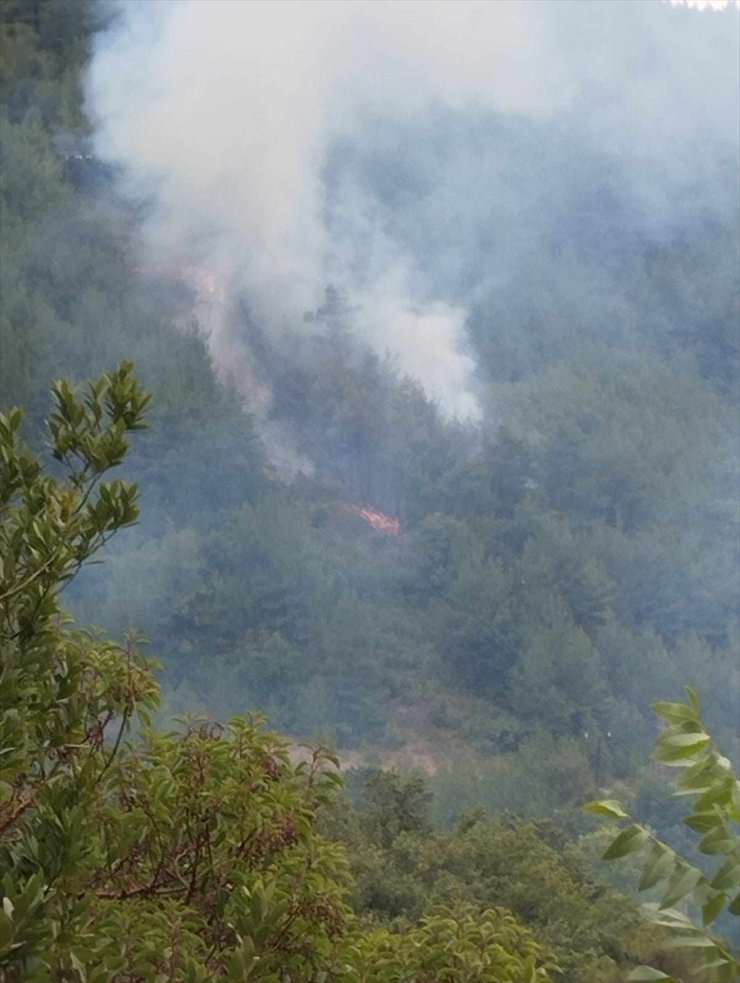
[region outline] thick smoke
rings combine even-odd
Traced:
[[[418,379],[446,412],[464,417],[478,414],[473,360],[464,336],[468,300],[459,284],[475,286],[466,236],[490,179],[478,158],[465,181],[465,160],[455,159],[454,174],[429,169],[416,176],[414,207],[406,216],[414,234],[401,234],[396,218],[352,170],[352,150],[394,127],[413,138],[415,122],[444,115],[559,120],[626,166],[640,163],[632,193],[648,224],[665,222],[686,187],[700,188],[709,203],[722,178],[710,146],[737,147],[736,12],[708,14],[651,0],[540,3],[516,2],[233,2],[229,0],[123,0],[110,27],[99,35],[88,81],[89,105],[96,127],[96,153],[119,166],[125,193],[149,204],[147,231],[154,264],[193,263],[212,271],[231,296],[243,295],[261,329],[278,337],[305,329],[303,312],[316,309],[329,282],[347,293],[356,312],[354,328],[364,341]],[[246,343],[230,336],[217,316],[210,327],[216,363],[250,373]],[[507,253],[531,249],[531,226],[543,220],[512,200]],[[332,153],[350,148],[335,181],[330,183]],[[495,156],[486,160],[492,185],[499,181]],[[444,268],[457,270],[457,290],[445,281]],[[518,165],[525,176],[532,161],[523,158]],[[397,210],[407,208],[400,189]]]

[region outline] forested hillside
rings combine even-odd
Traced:
[[[323,746],[306,747],[302,760],[254,717],[233,717],[227,725],[192,714],[175,729],[153,730],[150,719],[160,700],[152,661],[143,656],[133,631],[121,645],[65,616],[58,603],[61,591],[117,532],[138,520],[138,486],[108,476],[128,455],[131,436],[145,427],[149,398],[126,363],[79,388],[62,379],[53,388],[53,407],[46,429],[58,473],[49,474],[21,437],[23,411],[16,407],[0,415],[0,543],[2,564],[0,627],[3,685],[0,695],[0,855],[3,897],[0,912],[0,969],[8,983],[57,980],[139,983],[263,980],[268,983],[551,983],[614,983],[642,957],[690,980],[732,983],[740,962],[706,927],[725,911],[738,915],[738,798],[740,784],[703,729],[696,692],[688,688],[690,704],[655,704],[670,726],[658,741],[657,759],[685,767],[681,788],[697,796],[689,825],[703,835],[698,850],[711,856],[696,868],[641,825],[625,827],[603,856],[613,860],[646,848],[640,891],[664,881],[662,909],[690,895],[701,907],[703,930],[675,908],[651,914],[658,932],[631,901],[593,876],[583,850],[549,821],[489,820],[481,809],[462,815],[453,833],[433,831],[424,780],[377,769],[366,774],[359,809],[337,796],[339,760]],[[590,803],[590,811],[614,819],[629,818],[617,800]],[[661,970],[642,965],[629,978],[678,981]]]
[[[134,626],[146,634],[165,668],[166,705],[174,712],[193,706],[219,716],[256,707],[297,738],[321,732],[343,748],[362,748],[366,760],[408,747],[435,776],[441,816],[453,818],[446,799],[543,815],[615,777],[631,776],[650,743],[649,702],[689,681],[697,685],[726,746],[733,740],[737,691],[737,182],[718,190],[720,206],[681,200],[669,224],[651,228],[605,154],[520,121],[441,118],[417,126],[408,156],[409,134],[389,130],[360,146],[337,148],[327,180],[329,198],[352,160],[354,180],[367,182],[401,236],[426,241],[419,208],[425,157],[452,173],[467,149],[479,169],[494,151],[500,159],[488,209],[458,228],[477,267],[464,275],[440,265],[451,299],[467,288],[476,298],[469,328],[477,359],[483,420],[470,424],[446,419],[417,383],[365,348],[355,328],[352,298],[329,286],[300,343],[287,347],[261,331],[244,302],[225,305],[228,322],[249,332],[258,372],[274,395],[260,427],[245,410],[240,380],[216,378],[192,280],[141,269],[136,210],[115,192],[115,174],[90,153],[79,78],[102,8],[78,3],[4,3],[2,392],[5,402],[24,404],[38,434],[49,380],[63,373],[83,378],[130,356],[154,396],[151,426],[130,464],[143,490],[144,518],[69,595],[75,611],[117,633]],[[499,285],[502,212],[554,167],[559,177],[558,207],[532,251],[544,268]],[[501,185],[528,144],[547,148],[525,184]],[[360,512],[371,508],[400,521],[378,531]],[[295,459],[289,468],[274,445],[276,432]]]
[[[324,283],[315,305],[275,331],[260,296],[191,261],[152,251],[152,202],[132,193],[123,167],[98,155],[85,87],[94,45],[109,36],[115,8],[85,0],[1,0],[0,385],[3,407],[25,407],[24,434],[34,453],[45,454],[53,379],[96,379],[127,359],[152,401],[128,457],[115,442],[138,418],[115,387],[140,392],[125,366],[90,397],[87,444],[57,430],[49,474],[77,493],[120,458],[122,478],[140,485],[141,519],[112,492],[89,521],[110,524],[82,535],[48,585],[78,620],[128,644],[117,650],[66,627],[42,597],[29,622],[24,578],[11,588],[7,643],[51,659],[54,696],[93,677],[111,683],[59,717],[6,718],[26,735],[0,813],[13,829],[38,793],[24,790],[36,741],[43,780],[47,738],[66,777],[44,805],[65,829],[77,794],[94,848],[32,846],[8,856],[30,877],[28,899],[14,902],[43,937],[91,931],[122,869],[129,881],[114,897],[155,896],[181,846],[157,837],[191,814],[191,753],[209,762],[201,791],[217,801],[225,776],[238,814],[238,780],[258,783],[269,820],[264,849],[245,845],[227,822],[212,831],[220,851],[246,865],[245,886],[261,871],[269,907],[292,884],[263,942],[274,970],[289,951],[298,979],[397,980],[393,970],[455,928],[472,980],[499,976],[474,976],[481,931],[501,935],[517,982],[616,983],[626,967],[647,958],[682,972],[628,899],[602,882],[604,837],[580,808],[602,788],[615,789],[674,846],[698,856],[658,770],[647,763],[657,726],[649,705],[695,686],[717,743],[737,762],[740,633],[738,548],[740,214],[737,145],[707,139],[702,174],[620,150],[566,110],[546,118],[467,105],[387,118],[377,113],[333,141],[321,174],[324,222],[359,270],[377,261],[348,201],[362,200],[387,239],[419,258],[443,310],[464,309],[473,412],[459,415],[369,337],[382,337],[386,308],[353,294],[352,279]],[[115,677],[109,653],[130,653],[143,640],[161,667],[160,724],[194,711],[211,723],[189,724],[180,739],[150,733],[132,758],[170,769],[177,802],[169,813],[142,770],[121,793],[127,758],[108,772],[106,726],[158,705],[150,665],[136,656],[135,684]],[[173,969],[167,979],[248,979],[240,962],[225,970],[233,924],[210,936],[226,917],[218,861],[186,895],[211,928],[174,918],[198,969]],[[3,508],[39,508],[38,522],[52,521],[35,466],[13,456],[19,420],[11,416],[3,465],[13,473]],[[336,797],[330,758],[296,765],[300,742],[320,739],[340,752],[350,794]],[[218,722],[253,711],[265,714],[284,741],[244,723],[229,731],[245,754],[228,767]],[[68,920],[33,895],[35,863],[77,897]],[[40,563],[44,536],[34,529],[7,541]],[[94,810],[124,853],[104,867]],[[387,956],[369,975],[340,975],[340,960],[367,958]],[[159,817],[139,849],[124,831],[148,810]],[[21,676],[36,708],[52,697],[14,655]],[[76,754],[88,751],[98,775],[77,792]],[[142,900],[144,932],[159,940],[161,910]],[[73,958],[113,967],[118,956],[94,948]],[[57,411],[74,427],[74,398],[57,389]],[[76,669],[66,684],[53,657],[54,645]],[[129,916],[111,915],[110,933],[126,937]],[[64,480],[75,452],[89,472]],[[123,525],[96,565],[81,565]],[[233,916],[253,921],[261,900]],[[98,899],[77,908],[88,883]]]

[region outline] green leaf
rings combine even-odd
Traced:
[[[715,950],[716,946],[714,942],[706,936],[699,934],[694,935],[684,936],[678,935],[664,943],[668,948],[679,948],[710,949]]]
[[[689,931],[695,928],[692,921],[683,913],[674,909],[661,910],[659,906],[654,904],[644,905],[644,910],[654,924],[676,931]]]
[[[659,738],[655,756],[660,761],[667,764],[681,761],[692,757],[698,752],[706,748],[711,742],[711,736],[701,731],[696,733],[667,734]]]
[[[723,823],[709,830],[699,843],[699,849],[702,853],[709,854],[729,854],[733,849],[735,844],[735,840],[726,828]]]
[[[718,893],[701,907],[702,916],[702,924],[706,926],[716,919],[724,908],[727,902],[727,896],[723,893]]]
[[[594,800],[585,805],[585,810],[593,814],[606,816],[610,818],[621,819],[629,817],[618,800],[610,799],[603,800]]]
[[[674,867],[676,860],[674,851],[660,843],[655,842],[642,872],[638,887],[639,891],[645,891],[652,887],[661,880],[669,876]]]
[[[719,826],[723,826],[722,817],[715,811],[705,811],[692,814],[684,818],[684,823],[697,832],[706,832]]]
[[[664,983],[679,983],[674,977],[669,976],[661,971],[645,966],[640,966],[631,972],[625,979],[634,983],[650,983],[650,981],[664,981]]]
[[[696,690],[690,686],[685,686],[684,689],[697,716],[700,714],[700,701]]]
[[[652,708],[655,713],[672,723],[698,722],[697,714],[693,708],[685,704],[663,701],[653,703]]]
[[[711,757],[701,759],[693,765],[689,766],[679,777],[677,781],[677,787],[681,790],[681,794],[686,794],[705,791],[709,788],[716,777],[716,771]]]
[[[649,840],[649,833],[641,827],[635,824],[632,824],[621,831],[603,855],[603,859],[608,860],[618,859],[641,848]]]
[[[0,911],[0,955],[3,955],[5,951],[9,950],[14,936],[14,928],[12,922],[7,916],[4,911]]]
[[[717,806],[723,808],[731,804],[733,781],[730,777],[719,781],[715,781],[710,788],[697,799],[695,803],[695,808],[699,811],[707,811],[713,806]]]
[[[729,810],[731,818],[736,822],[740,823],[740,781],[733,778],[731,781],[730,805]]]
[[[70,955],[71,962],[74,969],[78,972],[83,983],[86,983],[87,977],[85,967],[76,954],[72,952]]]
[[[660,903],[660,909],[672,907],[694,889],[703,876],[700,870],[687,865],[678,865],[669,881],[666,891]]]
[[[711,886],[719,890],[736,888],[740,883],[740,863],[735,857],[731,857],[722,865],[715,875],[711,882]]]

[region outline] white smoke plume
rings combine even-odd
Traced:
[[[356,136],[371,119],[405,120],[436,107],[544,116],[591,101],[590,127],[618,149],[623,139],[638,156],[678,154],[702,129],[726,128],[737,99],[728,89],[723,59],[712,56],[718,28],[710,28],[702,44],[689,43],[696,30],[689,10],[648,2],[557,3],[460,0],[323,2],[207,0],[119,0],[115,21],[98,38],[88,80],[89,109],[96,126],[96,153],[120,167],[125,192],[150,203],[147,238],[159,262],[182,258],[211,270],[229,290],[247,295],[253,316],[270,332],[301,331],[303,311],[316,308],[329,281],[349,292],[363,339],[381,353],[390,352],[402,370],[416,377],[447,413],[472,418],[479,412],[473,388],[474,363],[465,346],[465,308],[440,294],[423,259],[404,250],[385,226],[381,212],[356,188],[348,187],[338,206],[342,222],[327,223],[322,175],[332,142]],[[233,363],[235,354],[216,325],[210,339],[216,363]],[[468,203],[452,201],[442,221],[454,227],[458,207],[470,210],[477,189],[470,186]],[[701,166],[699,157],[686,157],[686,167]]]

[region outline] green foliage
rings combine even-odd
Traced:
[[[620,529],[633,531],[656,517],[656,509],[667,508],[678,515],[696,504],[713,477],[713,469],[727,467],[724,458],[715,454],[716,446],[729,440],[732,425],[722,402],[695,373],[642,354],[606,355],[597,349],[587,353],[573,365],[552,367],[537,383],[517,393],[519,425],[536,425],[540,443],[537,456],[544,478],[543,489],[553,506],[596,518]],[[658,429],[645,424],[652,419],[662,421]]]
[[[564,979],[572,983],[620,983],[631,966],[664,955],[660,938],[641,916],[635,903],[594,877],[577,846],[551,821],[527,822],[510,817],[489,819],[480,808],[464,815],[454,829],[446,832],[427,829],[423,810],[417,810],[417,821],[399,828],[398,804],[402,795],[418,803],[421,779],[387,772],[381,786],[387,794],[378,797],[378,772],[365,772],[365,787],[356,809],[340,799],[322,811],[320,825],[325,834],[346,845],[353,877],[352,905],[361,918],[392,931],[425,916],[431,906],[490,908],[504,906],[551,951]]]
[[[59,592],[112,535],[137,519],[136,486],[103,478],[128,452],[128,434],[141,428],[148,400],[126,363],[77,392],[64,380],[54,386],[55,409],[48,422],[51,451],[63,473],[52,477],[19,441],[20,410],[0,416],[0,505],[3,566],[0,722],[0,970],[8,983],[56,980],[145,983],[265,980],[273,983],[378,980],[499,980],[502,972],[516,983],[548,983],[551,960],[529,931],[508,912],[472,906],[440,909],[391,932],[364,928],[346,903],[349,881],[344,849],[317,834],[315,819],[340,782],[336,758],[319,748],[294,765],[286,742],[263,730],[258,722],[235,717],[226,728],[207,720],[189,720],[175,732],[156,732],[149,723],[160,696],[151,669],[131,636],[124,647],[72,626],[59,607]],[[388,840],[421,819],[425,796],[417,785],[377,776],[371,786],[371,826]],[[392,829],[382,816],[390,810],[397,818]]]
[[[164,716],[193,706],[222,720],[251,708],[268,712],[273,725],[301,738],[317,733],[381,763],[391,747],[421,748],[435,767],[433,816],[450,825],[467,806],[572,819],[594,786],[635,777],[652,736],[647,700],[676,694],[676,679],[700,679],[711,730],[733,758],[738,755],[737,454],[736,203],[731,181],[711,185],[724,203],[713,219],[677,208],[673,231],[642,228],[630,194],[616,194],[611,167],[588,165],[536,121],[414,122],[414,139],[390,137],[332,160],[326,178],[352,160],[352,180],[366,181],[389,223],[434,264],[433,231],[412,204],[441,193],[418,179],[435,159],[452,184],[464,173],[454,155],[463,147],[483,175],[467,274],[456,282],[449,254],[434,270],[434,282],[467,309],[483,417],[479,427],[445,420],[419,385],[364,348],[352,299],[333,287],[285,345],[249,310],[249,296],[226,300],[220,337],[244,342],[269,405],[259,426],[244,411],[246,384],[235,369],[232,389],[213,370],[206,331],[192,321],[194,295],[176,269],[158,269],[140,243],[139,216],[116,196],[114,176],[92,153],[80,87],[94,31],[110,14],[107,5],[79,0],[3,0],[0,10],[2,77],[0,161],[0,391],[7,402],[24,404],[33,449],[40,447],[48,378],[57,374],[96,377],[104,367],[133,356],[155,398],[152,430],[136,445],[130,463],[142,483],[143,525],[108,549],[108,563],[76,578],[65,597],[80,621],[100,623],[117,638],[133,626],[147,635],[163,664]],[[567,174],[557,235],[522,276],[491,286],[485,270],[509,268],[493,257],[512,216],[498,211],[514,192],[488,180],[494,158],[526,182]],[[379,534],[356,514],[366,504],[401,519],[401,536]],[[673,815],[656,803],[648,817],[672,843]],[[516,147],[525,152],[528,168],[514,167]]]
[[[3,948],[6,958],[16,952],[25,959],[45,935],[56,930],[54,911],[57,887],[83,860],[93,822],[83,819],[97,787],[112,765],[112,753],[103,746],[114,728],[117,749],[139,703],[143,712],[156,705],[156,690],[148,668],[131,647],[124,648],[68,627],[58,602],[59,591],[116,530],[135,521],[138,515],[136,485],[102,480],[106,472],[121,461],[128,448],[127,433],[140,428],[148,397],[139,387],[127,362],[118,370],[105,374],[78,396],[64,380],[54,387],[56,409],[48,421],[53,455],[66,466],[62,477],[46,476],[37,458],[21,445],[18,433],[22,415],[18,408],[0,416],[0,553],[3,557],[0,587],[0,614],[3,684],[0,699],[0,746],[3,750],[0,777],[0,823],[7,903],[3,923]]]
[[[640,851],[644,858],[639,888],[642,892],[661,884],[661,897],[657,904],[645,906],[653,923],[670,931],[670,946],[693,953],[696,977],[714,983],[732,983],[740,972],[740,959],[705,931],[726,911],[740,917],[740,783],[733,773],[731,763],[716,750],[702,723],[698,696],[693,689],[687,688],[688,702],[657,702],[652,707],[666,724],[657,740],[655,757],[664,765],[684,769],[675,783],[677,796],[694,796],[693,807],[683,821],[699,838],[697,845],[699,852],[716,860],[711,874],[692,864],[660,840],[648,827],[634,822],[622,829],[604,854],[606,860],[615,860]],[[619,802],[611,799],[591,802],[586,808],[593,813],[615,819],[629,818]],[[635,980],[672,979],[668,975],[642,967],[628,978]],[[679,905],[688,898],[700,915],[700,926]]]
[[[431,796],[423,779],[413,776],[404,778],[394,771],[374,770],[366,779],[364,787],[364,800],[363,827],[369,837],[383,847],[388,848],[402,832],[430,832],[428,813]]]
[[[515,983],[543,983],[550,979],[549,972],[558,970],[553,962],[545,957],[545,951],[508,911],[500,909],[486,909],[482,911],[470,905],[460,905],[452,909],[441,908],[424,917],[419,925],[405,934],[382,929],[369,932],[355,950],[359,969],[349,974],[348,981],[360,983],[431,983],[498,983],[503,979]]]
[[[89,384],[81,399],[63,379],[54,386],[56,409],[48,420],[53,456],[67,468],[63,478],[45,476],[37,459],[20,444],[18,433],[23,413],[16,408],[0,416],[0,438],[2,442],[0,508],[2,516],[0,585],[3,637],[20,649],[40,626],[44,630],[57,612],[56,589],[76,573],[83,562],[100,549],[115,530],[134,522],[138,518],[137,486],[119,481],[101,481],[104,473],[121,462],[128,450],[127,433],[140,428],[149,397],[141,390],[133,376],[131,363],[123,363],[120,368]]]
[[[231,979],[262,949],[263,979],[272,965],[283,967],[318,959],[343,923],[338,881],[323,889],[322,873],[343,866],[335,851],[310,841],[310,815],[335,778],[324,773],[320,754],[309,768],[289,765],[284,745],[245,722],[234,722],[227,733],[209,724],[188,726],[182,736],[146,732],[143,740],[129,745],[123,738],[136,718],[142,726],[158,700],[150,666],[136,652],[133,638],[126,649],[69,627],[58,608],[58,591],[115,531],[136,519],[136,486],[101,479],[127,453],[126,433],[140,428],[147,401],[126,364],[87,387],[80,398],[64,380],[54,387],[56,409],[49,422],[53,456],[65,465],[64,477],[46,477],[36,459],[18,443],[19,411],[12,411],[0,420],[2,474],[3,614],[2,759],[0,820],[3,862],[2,960],[8,979],[70,978],[109,980],[124,972],[168,973],[167,979],[211,979],[217,969]],[[304,928],[307,923],[317,930],[308,956]],[[286,857],[281,880],[275,876],[275,857]]]
[[[654,959],[657,944],[625,901],[579,873],[577,860],[540,824],[478,821],[449,833],[431,833],[429,814],[449,829],[466,808],[558,818],[578,832],[573,805],[615,778],[632,783],[652,730],[645,699],[674,694],[676,678],[701,678],[711,733],[737,755],[737,319],[734,202],[720,221],[678,216],[675,232],[627,234],[634,201],[610,197],[605,209],[590,174],[531,120],[481,136],[502,163],[521,144],[552,173],[576,172],[577,193],[557,222],[559,247],[509,282],[452,284],[448,254],[434,276],[467,306],[485,416],[479,428],[445,421],[418,385],[366,350],[353,334],[353,302],[332,287],[293,346],[274,345],[238,303],[224,310],[227,331],[250,340],[256,373],[272,392],[266,434],[314,476],[272,471],[243,397],[218,380],[187,287],[142,259],[136,216],[111,203],[112,176],[89,152],[80,84],[93,35],[107,8],[82,0],[4,0],[0,6],[0,220],[0,392],[25,406],[32,449],[39,451],[50,375],[99,376],[101,369],[132,355],[157,394],[152,428],[131,457],[143,484],[144,523],[108,548],[106,568],[82,569],[117,529],[134,522],[140,502],[133,484],[109,478],[145,403],[126,366],[78,392],[60,384],[51,435],[58,457],[48,474],[19,440],[17,410],[3,416],[2,657],[0,800],[3,864],[13,871],[0,939],[23,939],[23,973],[76,979],[87,973],[244,978],[295,956],[295,977],[382,971],[370,960],[374,947],[421,977],[464,970],[440,950],[454,938],[470,974],[480,973],[478,925],[509,933],[501,904],[551,947],[569,981],[611,983],[636,962]],[[378,772],[361,819],[344,819],[355,881],[349,885],[343,861],[313,830],[313,814],[332,781],[292,766],[281,741],[242,720],[223,730],[190,722],[167,737],[146,726],[159,694],[133,631],[123,645],[70,623],[56,601],[60,588],[82,622],[100,622],[118,638],[136,625],[166,665],[162,719],[192,707],[221,719],[258,707],[292,735],[322,733],[380,763],[394,746],[418,748],[436,772],[429,783]],[[410,183],[378,196],[395,228],[409,218],[404,203],[423,191],[412,172],[468,142],[474,132],[438,118],[432,131],[398,143]],[[664,892],[687,839],[650,775],[641,775],[636,806],[676,853],[661,853],[643,883]],[[226,813],[245,809],[243,781],[276,850],[241,854],[235,879],[224,880],[223,857],[239,854]],[[401,518],[401,536],[379,535],[352,510],[367,503]],[[471,266],[502,268],[488,253],[498,201],[491,200]],[[662,839],[640,826],[621,842],[633,864]],[[688,730],[664,751],[668,758],[703,752],[700,732]],[[707,912],[728,921],[730,890],[710,883]],[[683,893],[700,868],[687,860],[671,890]],[[706,849],[726,842],[720,827],[701,831]],[[310,854],[317,881],[295,874]],[[303,816],[297,841],[279,839]],[[367,168],[391,184],[393,167]],[[449,916],[428,911],[431,902],[449,905]]]

